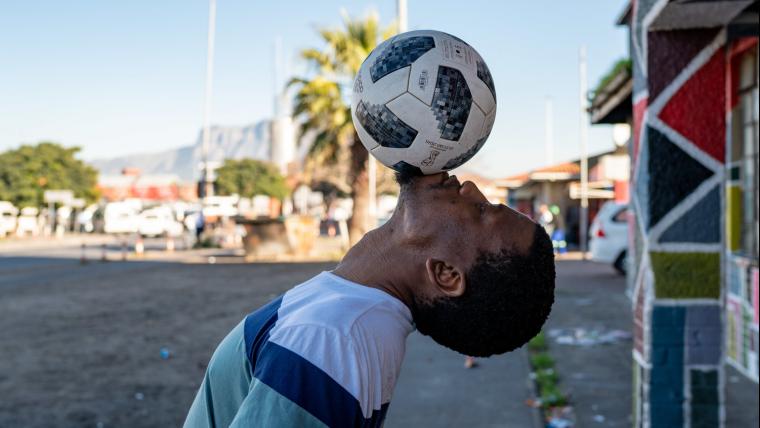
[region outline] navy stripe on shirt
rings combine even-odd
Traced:
[[[383,404],[380,409],[374,410],[370,418],[364,418],[359,402],[343,387],[318,367],[296,353],[273,342],[266,342],[260,352],[253,376],[304,409],[330,427],[380,427],[387,411],[388,403]]]
[[[245,318],[244,333],[245,343],[248,360],[251,366],[253,372],[256,367],[256,362],[262,346],[269,338],[269,332],[275,324],[278,319],[278,311],[282,302],[283,296],[281,296],[263,306],[250,314]]]

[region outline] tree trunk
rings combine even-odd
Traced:
[[[349,221],[349,235],[351,247],[358,242],[370,228],[369,221],[369,190],[367,164],[369,153],[354,132],[354,137],[351,146],[351,165],[349,175],[353,204],[352,215]]]

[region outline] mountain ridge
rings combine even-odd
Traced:
[[[193,144],[157,152],[142,153],[111,158],[94,160],[90,163],[104,175],[120,175],[124,168],[139,168],[143,174],[169,174],[178,176],[181,181],[190,182],[198,180],[200,172],[200,165],[202,161],[202,138],[203,134],[201,130]],[[209,161],[221,163],[226,159],[252,158],[262,160],[269,160],[271,156],[271,144],[270,121],[262,120],[246,126],[211,126],[210,131],[210,138]]]

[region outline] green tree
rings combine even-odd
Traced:
[[[350,93],[354,78],[364,60],[379,42],[395,34],[394,26],[380,30],[378,16],[371,14],[361,20],[343,16],[343,29],[320,29],[319,34],[326,44],[323,49],[305,49],[300,54],[315,70],[309,78],[295,78],[290,83],[298,88],[295,98],[294,115],[302,117],[301,134],[312,131],[316,137],[309,150],[309,160],[322,168],[331,167],[340,157],[340,152],[349,151],[350,164],[348,178],[353,204],[352,218],[349,223],[349,236],[352,243],[357,242],[369,229],[368,215],[369,195],[367,167],[368,153],[362,144],[353,126],[349,105],[346,100]]]
[[[274,164],[251,159],[242,159],[238,160],[228,159],[216,172],[217,176],[216,185],[217,192],[222,195],[238,194],[243,197],[252,197],[256,195],[266,195],[281,200],[287,196],[289,191],[284,179]]]
[[[98,192],[96,188],[98,171],[75,157],[80,151],[79,147],[65,147],[52,142],[41,142],[36,145],[24,145],[17,149],[0,153],[0,200],[7,200],[20,207],[31,206],[37,207],[44,205],[43,194],[45,190],[54,190],[67,189],[72,191],[76,197],[84,198],[88,203],[97,200]]]

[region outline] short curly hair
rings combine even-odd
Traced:
[[[484,357],[508,352],[520,347],[539,333],[550,312],[554,301],[555,273],[554,255],[551,241],[542,227],[536,225],[533,242],[527,254],[518,254],[512,250],[506,249],[496,253],[482,253],[465,274],[466,286],[463,296],[440,298],[430,302],[415,302],[414,319],[417,328],[422,334],[429,335],[440,344],[466,355]]]

